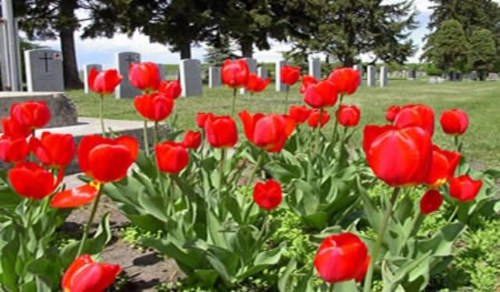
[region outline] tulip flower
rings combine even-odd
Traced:
[[[360,72],[352,68],[340,68],[334,70],[329,76],[328,78],[334,85],[338,93],[341,94],[352,95],[356,91],[359,86],[361,81]]]
[[[263,91],[270,84],[271,80],[270,78],[264,79],[260,78],[257,74],[251,73],[250,72],[249,77],[247,82],[245,85],[245,89],[251,93],[257,93]]]
[[[460,154],[457,152],[453,152],[442,150],[438,146],[433,146],[432,151],[432,160],[430,170],[427,175],[426,184],[433,188],[436,188],[443,185],[454,175],[456,167],[458,166],[460,159]]]
[[[436,211],[439,209],[443,202],[443,199],[440,193],[436,190],[428,190],[422,197],[420,201],[420,210],[421,214],[426,215],[427,215]]]
[[[26,126],[21,124],[11,117],[7,117],[2,119],[2,130],[4,134],[4,136],[15,139],[20,138],[26,139],[32,132],[30,128]]]
[[[243,59],[233,60],[226,59],[223,64],[221,71],[222,83],[232,88],[237,88],[244,87],[247,83],[249,78],[250,72],[247,62]]]
[[[121,271],[121,267],[118,265],[94,262],[88,254],[77,257],[64,273],[62,281],[62,287],[63,291],[72,292],[85,292],[96,291],[94,292],[104,291],[113,283],[118,275]]]
[[[207,140],[212,147],[219,148],[224,148],[233,147],[237,142],[238,138],[238,134],[236,124],[233,119],[229,116],[215,116],[212,118],[207,119],[204,126]]]
[[[322,113],[318,110],[313,110],[309,116],[308,121],[309,126],[313,128],[321,127],[321,128],[325,126],[325,125],[330,119],[330,114],[329,116],[328,112],[324,111]],[[320,113],[321,115],[321,122],[320,119]]]
[[[195,131],[189,130],[185,132],[182,143],[181,144],[185,147],[189,149],[197,149],[201,144],[201,136],[202,136],[200,131]]]
[[[361,114],[360,110],[357,106],[353,105],[352,106],[344,105],[340,105],[336,112],[336,116],[339,123],[341,125],[345,127],[354,127],[358,125],[360,118]]]
[[[69,134],[55,134],[48,132],[43,132],[40,140],[36,139],[33,139],[31,145],[33,149],[32,149],[35,155],[44,165],[55,168],[64,169],[70,164],[74,157],[76,149],[73,136]]]
[[[160,72],[157,64],[150,62],[145,62],[141,63],[134,63],[130,64],[129,71],[129,80],[132,85],[138,89],[146,92],[158,90],[160,86],[161,80]]]
[[[318,273],[323,280],[329,283],[334,283],[353,280],[362,280],[367,269],[367,262],[369,263],[368,249],[364,242],[356,235],[349,232],[339,234],[330,236],[324,239],[317,252],[314,259],[314,265]]]
[[[19,162],[8,172],[8,177],[14,191],[21,196],[30,199],[40,200],[50,195],[54,190],[58,183],[50,172],[36,164],[31,162]]]
[[[327,80],[323,80],[316,84],[312,84],[308,86],[304,94],[304,101],[310,106],[317,109],[321,108],[325,108],[334,106],[337,100],[338,93],[333,83]]]
[[[432,137],[434,130],[434,113],[433,109],[426,105],[408,105],[403,107],[396,117],[394,121],[394,125],[398,128],[415,127],[420,127],[429,132]]]
[[[156,160],[160,171],[165,172],[170,174],[174,174],[178,173],[184,169],[187,165],[189,161],[189,155],[187,150],[182,144],[173,142],[164,142],[155,146]]]
[[[161,81],[158,91],[164,94],[165,96],[174,100],[178,98],[180,95],[182,91],[181,85],[179,80],[169,81],[164,80],[166,81]]]
[[[49,109],[45,101],[30,101],[14,104],[11,108],[10,116],[20,125],[31,130],[42,128],[48,124],[51,118],[51,114]]]
[[[196,114],[196,124],[199,128],[203,128],[205,127],[205,123],[207,119],[213,118],[215,116],[211,113],[201,113],[201,112]]]
[[[369,125],[365,127],[363,137],[363,147],[369,165],[377,177],[386,183],[391,186],[397,187],[421,184],[425,182],[431,166],[432,158],[432,146],[430,133],[419,127],[413,127],[398,129],[393,126],[384,126],[382,127]]]
[[[88,78],[87,80],[89,87],[92,91],[101,95],[106,95],[110,94],[114,92],[116,87],[120,84],[122,80],[122,76],[118,72],[116,69],[111,69],[100,72],[94,68],[91,68],[89,72]]]
[[[468,127],[469,123],[468,114],[463,111],[459,109],[452,109],[443,112],[440,119],[441,126],[443,130],[446,134],[457,136],[465,133]]]
[[[316,78],[312,76],[308,75],[303,75],[302,78],[302,83],[299,89],[300,94],[304,94],[308,87],[313,84],[317,84],[318,82]]]
[[[450,196],[462,202],[468,202],[473,201],[479,192],[482,186],[483,182],[480,180],[472,180],[468,175],[464,175],[454,178],[455,177],[450,178],[449,183],[449,188]]]
[[[141,116],[150,121],[158,122],[166,119],[171,113],[173,109],[174,105],[173,99],[169,98],[162,93],[155,92],[155,93],[136,96],[134,100],[134,105],[137,111]]]
[[[291,118],[281,115],[275,114],[265,115],[258,113],[252,116],[248,111],[241,111],[239,116],[243,124],[246,137],[254,144],[259,147],[261,147],[267,151],[272,153],[281,151],[290,135],[292,134],[295,128],[295,122]]]
[[[309,117],[312,111],[305,106],[297,106],[293,105],[289,107],[288,116],[294,120],[296,124],[301,124],[305,122]]]
[[[396,105],[392,105],[387,108],[385,116],[387,121],[388,121],[392,123],[395,119],[397,114],[401,111],[402,107]]]
[[[20,162],[24,160],[28,154],[28,144],[24,138],[10,138],[4,135],[0,136],[0,160],[1,160],[7,163],[11,163]]]
[[[282,186],[276,181],[271,179],[264,182],[259,182],[255,184],[253,192],[253,198],[255,203],[261,208],[267,210],[271,210],[277,208],[280,204],[282,200],[283,195],[282,194]]]
[[[301,68],[287,65],[281,67],[280,71],[281,83],[283,83],[289,86],[293,85],[299,80]]]

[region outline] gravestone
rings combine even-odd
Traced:
[[[380,83],[380,87],[386,87],[388,84],[388,72],[386,67],[384,66],[383,65],[380,69],[380,74],[379,79]]]
[[[408,71],[407,79],[410,80],[415,80],[416,78],[416,70],[414,69]]]
[[[276,92],[285,92],[288,85],[281,83],[281,68],[287,64],[286,61],[282,60],[278,61],[277,60],[275,67],[275,80]]]
[[[257,72],[257,61],[255,59],[251,58],[245,58],[243,59],[247,62],[249,69],[249,71],[256,74]],[[246,94],[246,91],[244,87],[240,89],[240,94]]]
[[[318,80],[322,79],[321,78],[321,62],[320,60],[316,58],[311,58],[313,59],[309,59],[308,70],[309,75],[312,76]]]
[[[363,79],[363,66],[361,65],[355,65],[354,64],[353,69],[358,71],[360,74],[360,85]]]
[[[375,86],[376,80],[376,70],[374,66],[370,65],[367,68],[367,86],[371,87]]]
[[[61,52],[48,49],[37,49],[33,50],[24,51],[25,57],[25,66],[27,86],[29,92],[63,92],[64,90],[63,68]]]
[[[216,88],[221,86],[221,68],[219,67],[209,67],[209,88]]]
[[[266,67],[263,67],[261,66],[257,68],[257,75],[262,79],[267,79],[268,77],[268,73]]]
[[[478,72],[476,71],[472,71],[469,77],[471,79],[469,80],[477,81],[478,77]]]
[[[131,52],[119,52],[121,53],[116,53],[115,58],[116,66],[118,69],[119,74],[123,76],[122,82],[116,87],[115,92],[115,99],[129,98],[133,98],[137,95],[142,94],[139,90],[132,86],[132,85],[129,81],[128,74],[130,65],[136,63],[140,63],[141,57],[139,53]]]
[[[498,81],[499,79],[499,74],[495,73],[489,73],[488,76],[487,80],[492,81]]]
[[[158,64],[160,63],[157,64],[160,74],[160,78],[161,80],[165,80],[167,76],[168,72],[167,71],[167,66],[164,64]]]
[[[84,92],[85,94],[89,94],[90,93],[90,89],[88,83],[88,78],[91,68],[93,68],[99,71],[102,71],[102,66],[99,64],[86,64],[84,67],[84,81],[83,79],[84,87]]]
[[[201,68],[201,64],[199,60],[193,59],[185,59],[180,61],[179,69],[180,71],[180,79],[182,90],[181,95],[185,97],[190,96],[197,96],[202,95],[202,87]]]

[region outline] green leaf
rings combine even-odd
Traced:
[[[150,194],[143,191],[139,195],[139,203],[143,210],[160,220],[166,223],[169,219],[166,213],[166,210],[164,198],[160,196],[154,196]]]

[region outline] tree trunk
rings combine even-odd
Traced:
[[[75,44],[74,35],[77,25],[76,18],[74,13],[78,6],[77,0],[65,0],[60,2],[60,11],[61,17],[75,22],[69,21],[61,26],[59,30],[59,34],[63,60],[63,68],[65,89],[79,89],[83,88],[83,84],[79,77],[78,67],[77,65]]]
[[[241,42],[240,40],[240,45],[241,49],[242,57],[247,58],[253,58],[253,42],[250,40],[242,40]]]
[[[191,59],[191,43],[189,42],[187,42],[180,45],[180,56],[181,60],[186,59]]]
[[[354,62],[354,57],[350,56],[351,55],[347,55],[344,57],[343,66],[344,67],[351,67],[355,65]]]

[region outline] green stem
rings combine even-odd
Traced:
[[[255,175],[260,166],[260,165],[262,162],[264,154],[262,152],[259,156],[257,161],[249,177],[249,179],[247,185],[249,188],[253,182]]]
[[[94,220],[101,196],[102,195],[103,185],[99,185],[99,188],[97,196],[95,199],[89,218],[84,228],[83,233],[77,253],[75,258],[79,257],[81,254],[83,250],[86,240],[87,240],[89,231]]]
[[[451,215],[447,221],[448,224],[452,222],[454,218],[457,215],[459,208],[458,204],[454,209]]]
[[[284,114],[287,114],[288,110],[288,104],[289,96],[290,86],[286,85],[286,91],[284,109]]]
[[[144,149],[147,156],[149,156],[149,146],[148,131],[148,127],[147,120],[144,120],[143,137]]]
[[[335,119],[333,130],[332,137],[332,142],[335,142],[336,140],[337,131],[338,125],[338,119],[336,117],[336,113],[335,108],[333,112],[332,111],[332,116],[336,118]],[[341,93],[339,100],[339,105],[338,107],[339,109],[342,104],[344,95],[342,94]]]
[[[462,149],[460,148],[462,148],[460,144],[458,135],[455,135],[454,138],[454,143],[455,149],[459,152],[461,152]]]
[[[400,188],[396,187],[393,191],[392,195],[390,199],[390,203],[387,207],[385,211],[381,227],[378,233],[375,245],[372,252],[370,265],[368,270],[366,276],[364,284],[364,292],[370,292],[371,290],[374,268],[374,267],[378,258],[380,249],[383,241],[383,238],[389,222],[394,204],[400,191]]]
[[[332,282],[329,286],[328,291],[330,292],[334,292],[335,290],[335,284],[333,283]]]
[[[233,117],[235,113],[235,108],[236,100],[237,90],[235,87],[233,91],[233,96],[231,108],[231,116]]]
[[[269,212],[267,211],[265,211],[264,215],[264,219],[261,230],[260,231],[257,238],[256,243],[260,245],[264,243],[260,241],[264,239],[264,236],[266,232],[269,228]]]
[[[225,152],[225,148],[221,148],[221,154],[220,163],[219,168],[220,166],[219,184],[219,194],[223,193],[222,192],[222,187],[224,176],[224,168]]]
[[[319,118],[317,126],[315,135],[316,135],[315,139],[315,143],[316,151],[320,151],[319,148],[320,141],[321,127],[322,118],[324,110],[325,109],[321,108],[319,114]]]
[[[102,95],[100,95],[100,121],[102,136],[105,137],[106,135],[106,133],[104,121],[104,96]]]
[[[158,123],[156,120],[154,123],[154,145],[156,145],[158,143],[159,139],[159,132]]]

